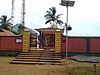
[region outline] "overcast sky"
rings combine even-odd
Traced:
[[[72,28],[72,30],[68,32],[70,33],[67,35],[74,36],[100,36],[100,0],[74,0],[76,1],[74,7],[69,7],[69,23]],[[47,10],[53,6],[56,7],[57,11],[57,14],[64,14],[61,16],[61,20],[64,22],[66,22],[66,7],[60,5],[58,4],[62,1],[60,0],[26,0],[25,7],[25,13],[26,11],[25,18],[25,26],[30,28],[33,29],[40,28],[49,27],[49,24],[45,25],[45,21],[46,21],[44,17],[44,14],[45,16]],[[7,15],[9,19],[11,16],[11,1],[13,0],[0,0],[0,16],[3,15]],[[15,13],[14,11],[15,16],[14,20],[14,24],[19,23],[20,23],[21,19],[21,13],[22,7],[21,9],[22,4],[22,0],[15,0]]]

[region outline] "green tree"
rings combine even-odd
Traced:
[[[12,32],[17,35],[18,35],[22,34],[24,30],[26,27],[21,24],[22,23],[17,23],[13,28],[12,26]],[[18,26],[18,28],[16,27],[15,26]],[[14,29],[14,27],[15,27],[15,28]]]
[[[25,25],[24,27],[21,23],[19,27],[18,26],[18,31],[20,34],[24,31],[25,27]]]
[[[56,15],[56,11],[57,13],[56,8],[57,7],[52,7],[48,9],[50,10],[45,12],[48,13],[44,16],[46,19],[46,20],[45,24],[50,23],[52,28],[56,27],[56,29],[58,24],[61,25],[63,24],[63,21],[59,20],[59,19],[62,14],[60,14]]]
[[[12,25],[14,24],[10,23],[11,18],[7,20],[7,15],[2,15],[0,19],[0,28],[11,31]]]

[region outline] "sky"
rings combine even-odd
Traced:
[[[100,27],[100,0],[75,0],[75,4],[74,7],[69,7],[68,14],[68,23],[72,28],[72,30],[70,31],[68,31],[68,35],[71,36],[100,36],[100,31],[99,33]],[[32,29],[43,28],[49,27],[51,25],[49,24],[45,25],[46,18],[45,20],[44,15],[45,15],[47,10],[52,7],[56,7],[57,11],[57,14],[63,14],[60,19],[61,20],[65,23],[66,22],[66,18],[67,14],[66,16],[67,11],[65,6],[62,6],[58,4],[61,3],[61,0],[25,0],[25,26]],[[12,9],[11,4],[12,0],[0,0],[0,16],[5,15],[9,16],[7,17],[10,18],[11,16],[11,7]],[[15,17],[14,20],[14,24],[16,24],[21,22],[21,16],[22,4],[22,0],[15,0],[14,7],[14,13]]]

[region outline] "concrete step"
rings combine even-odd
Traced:
[[[28,61],[33,62],[34,61],[38,61],[40,59],[15,59],[12,61]]]
[[[10,63],[17,64],[24,64],[35,65],[33,64],[42,65],[63,65],[61,63],[57,63],[49,62],[32,62],[20,61],[13,61]]]
[[[42,53],[20,53],[20,55],[40,55]]]
[[[16,57],[16,59],[47,59],[56,60],[54,59],[59,60],[61,60],[60,56],[59,58],[55,57],[57,58],[51,57],[53,58],[49,57]]]
[[[16,57],[50,57],[61,58],[61,56],[57,55],[59,56],[55,55],[19,55]]]
[[[54,52],[56,51],[48,50],[29,50],[29,52],[41,52],[39,51],[43,52],[41,51],[50,52]]]
[[[47,59],[48,60],[44,59],[15,59],[12,61],[24,61],[35,62],[33,61],[40,62],[57,62],[61,63],[61,61],[60,60],[56,60],[55,58],[55,60],[51,60]]]
[[[41,51],[43,52],[38,51],[40,52],[22,52],[19,54],[55,54],[62,55],[59,53],[51,52],[47,52]]]
[[[57,60],[61,60],[62,59],[52,58],[34,58],[28,59],[30,58],[23,58],[25,59],[21,58],[17,58],[13,60],[55,60],[53,61]]]
[[[37,62],[52,62],[61,63],[61,60],[47,60],[43,59],[45,60],[41,59]]]
[[[33,49],[28,50],[31,51],[35,51],[33,50],[42,51],[46,49],[41,49],[35,48]]]
[[[55,53],[55,51],[54,50],[40,49],[32,49],[27,52],[22,52],[15,58],[17,59],[15,59],[10,63],[19,64],[57,64],[55,63],[61,64],[61,54],[59,53]]]
[[[52,53],[59,54],[61,53],[57,53],[53,51],[36,51],[38,50],[34,51],[22,52],[20,53],[42,53],[40,52],[47,53]]]
[[[38,53],[28,53],[30,54],[26,53],[28,54],[21,54],[17,56],[62,56],[59,54],[47,54],[49,53],[46,54],[42,53],[44,54]]]

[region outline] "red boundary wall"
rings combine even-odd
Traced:
[[[90,41],[90,49],[91,53],[100,53],[100,38],[91,38]]]
[[[68,52],[86,52],[86,39],[84,38],[68,38]]]
[[[22,41],[22,36],[0,36],[0,50],[16,50],[21,51],[22,49],[22,43],[16,43],[16,39],[21,39]]]
[[[100,37],[68,37],[68,52],[73,52],[71,53],[75,52],[88,53],[100,53]],[[10,50],[15,51],[13,50],[21,51],[22,49],[22,43],[16,43],[16,39],[21,39],[22,41],[22,36],[0,36],[0,50]],[[62,41],[61,39],[62,44],[61,42],[61,48],[62,52],[66,52],[66,37],[62,35]]]
[[[100,37],[68,37],[68,52],[73,52],[86,53],[100,53]],[[61,46],[63,46],[61,48],[62,52],[66,52],[66,37],[62,35],[62,42],[61,40],[62,44]]]

